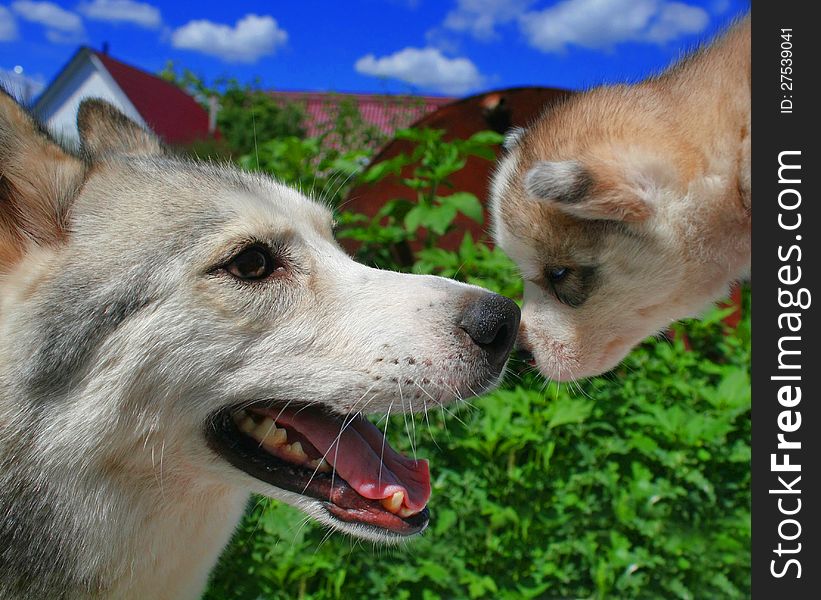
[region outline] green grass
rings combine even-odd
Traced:
[[[470,402],[454,416],[432,411],[429,420],[416,416],[417,454],[431,459],[433,487],[431,528],[422,536],[398,548],[381,548],[322,530],[293,509],[268,500],[256,500],[214,574],[207,599],[298,598],[381,598],[404,599],[461,598],[741,598],[750,596],[750,349],[749,292],[745,292],[745,317],[739,329],[726,332],[717,309],[705,319],[675,326],[680,335],[685,332],[694,350],[688,351],[682,341],[650,340],[635,350],[614,373],[573,385],[550,384],[518,367],[500,390]],[[393,445],[410,453],[410,443],[401,416],[390,421],[389,436]]]

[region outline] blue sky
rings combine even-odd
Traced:
[[[259,76],[264,87],[283,90],[315,90],[462,95],[498,87],[540,85],[576,89],[605,82],[635,80],[657,70],[722,27],[750,6],[747,0],[375,0],[284,0],[258,3],[243,0],[186,2],[119,0],[42,1],[28,0],[0,0],[0,80],[9,81],[18,70],[38,88],[49,82],[81,43],[98,49],[107,41],[113,57],[152,72],[160,71],[169,59],[209,79],[227,75],[247,82]]]

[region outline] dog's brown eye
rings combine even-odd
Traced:
[[[230,274],[240,279],[249,280],[259,280],[267,277],[277,270],[283,270],[284,268],[271,254],[269,250],[262,246],[253,246],[244,250],[234,257],[225,267]]]

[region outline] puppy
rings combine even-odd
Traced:
[[[427,462],[397,453],[363,414],[418,410],[486,390],[498,382],[518,328],[519,314],[514,302],[481,289],[439,278],[383,272],[354,263],[333,240],[331,211],[269,178],[221,166],[189,162],[167,155],[156,138],[101,101],[86,101],[79,109],[80,153],[74,154],[56,145],[6,94],[0,94],[0,599],[95,598],[174,599],[199,598],[213,564],[235,528],[252,491],[291,503],[331,528],[376,541],[399,540],[423,531],[428,522],[429,475]]]
[[[491,188],[491,210],[495,240],[519,266],[526,284],[519,344],[532,352],[540,372],[558,381],[596,375],[616,366],[635,344],[677,319],[697,314],[726,293],[732,283],[747,274],[750,264],[751,202],[750,161],[750,19],[749,14],[710,44],[662,73],[636,85],[605,86],[578,94],[551,108],[527,130],[514,131],[506,144],[508,151],[495,170]]]

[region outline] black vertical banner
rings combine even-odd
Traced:
[[[795,1],[769,2],[755,2],[753,14],[753,60],[752,64],[753,122],[752,166],[756,208],[753,223],[753,286],[756,290],[752,371],[753,399],[753,423],[752,588],[756,598],[821,598],[821,536],[814,513],[820,509],[818,464],[821,459],[821,366],[812,350],[818,342],[818,311],[821,306],[819,254],[813,247],[821,234],[818,151],[821,128],[818,64],[821,53],[821,24],[810,14],[816,3]]]

